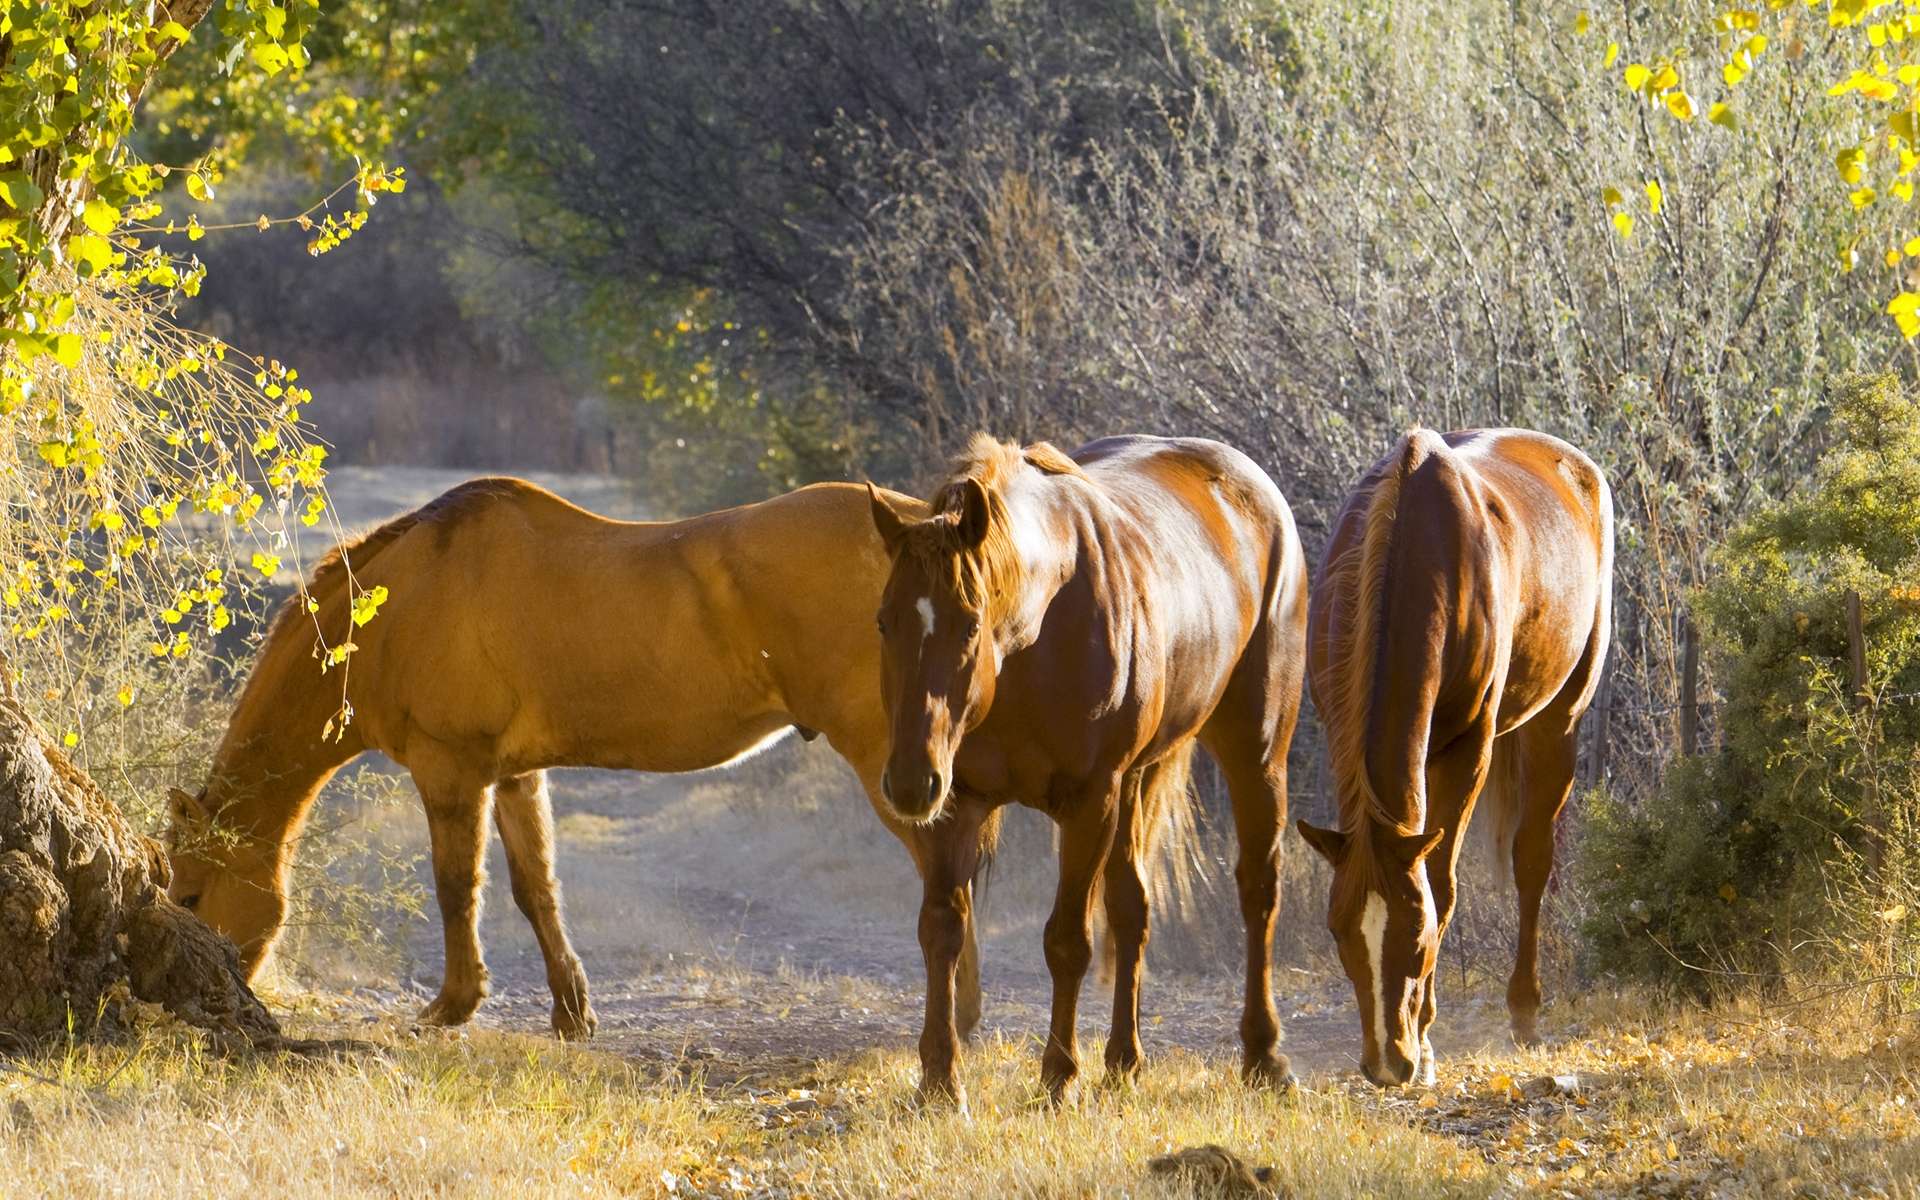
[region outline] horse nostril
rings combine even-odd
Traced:
[[[884,769],[880,783],[882,793],[884,798],[891,803],[893,798],[890,780],[890,771]]]
[[[945,793],[944,783],[941,774],[937,770],[930,772],[929,778],[928,801],[930,807],[940,802]]]

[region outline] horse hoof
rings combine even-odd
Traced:
[[[597,1016],[589,1004],[582,1014],[569,1009],[555,1009],[552,1018],[552,1028],[555,1035],[560,1041],[590,1041],[597,1029]]]
[[[442,995],[423,1008],[417,1018],[417,1023],[422,1026],[445,1027],[457,1026],[467,1023],[479,1006],[480,998],[452,998]]]
[[[968,1106],[964,1088],[955,1080],[938,1081],[923,1079],[916,1091],[915,1102],[918,1109],[923,1112],[951,1110],[963,1116],[968,1115]]]
[[[1291,1070],[1290,1062],[1286,1055],[1270,1052],[1260,1057],[1250,1060],[1243,1066],[1243,1079],[1248,1085],[1259,1088],[1269,1088],[1280,1094],[1285,1094],[1297,1087],[1297,1079]]]

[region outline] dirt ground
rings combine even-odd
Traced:
[[[920,1026],[924,979],[915,932],[919,885],[905,853],[872,816],[850,772],[825,747],[790,740],[746,768],[676,778],[591,770],[553,773],[559,867],[570,928],[588,972],[599,1023],[594,1049],[635,1059],[700,1064],[710,1079],[731,1079],[874,1049],[912,1045]],[[1051,988],[1039,945],[1053,878],[1048,826],[1036,813],[1014,813],[982,920],[985,997],[984,1035],[1043,1037]],[[1143,1003],[1146,1049],[1177,1047],[1229,1061],[1238,1055],[1240,973],[1224,960],[1214,970],[1150,972]],[[537,945],[507,891],[505,865],[496,844],[490,863],[483,928],[493,992],[475,1020],[482,1027],[535,1033],[546,1028],[550,999]],[[1302,1075],[1351,1074],[1360,1036],[1350,988],[1316,962],[1308,967],[1281,963],[1276,974],[1288,1051]],[[341,1016],[370,1023],[414,1010],[433,995],[443,961],[437,919],[410,926],[399,980],[376,978],[358,967],[320,969],[314,982],[342,996]],[[1505,1039],[1504,1012],[1473,996],[1445,1009],[1435,1042],[1440,1053],[1491,1051]],[[1091,975],[1083,995],[1082,1036],[1103,1034],[1111,996]],[[397,845],[422,848],[424,818],[397,808],[382,817],[384,833]],[[1319,924],[1320,897],[1295,896],[1281,920]]]

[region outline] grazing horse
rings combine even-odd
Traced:
[[[1068,456],[1044,443],[1021,449],[978,435],[923,519],[876,491],[872,517],[894,562],[878,612],[891,745],[881,787],[898,820],[927,823],[935,851],[925,863],[919,933],[928,972],[928,1003],[921,1042],[922,1096],[962,1098],[956,1076],[953,989],[980,829],[1010,800],[1040,809],[1059,825],[1060,877],[1044,940],[1054,1002],[1041,1079],[1056,1102],[1077,1073],[1075,1032],[1078,992],[1091,957],[1090,914],[1097,882],[1101,886],[1116,959],[1113,1033],[1105,1055],[1110,1075],[1130,1074],[1141,1058],[1137,1021],[1141,955],[1148,936],[1146,871],[1154,826],[1196,738],[1213,754],[1228,780],[1239,846],[1236,879],[1247,934],[1243,1070],[1251,1081],[1289,1082],[1271,990],[1270,943],[1278,899],[1279,832],[1286,811],[1286,757],[1302,694],[1306,605],[1304,560],[1289,508],[1271,480],[1244,454],[1210,440],[1127,437],[1098,440]]]
[[[536,932],[554,997],[553,1028],[563,1037],[589,1037],[595,1024],[583,971],[562,922],[545,768],[572,765],[679,773],[737,761],[796,729],[809,739],[820,733],[855,769],[877,811],[925,871],[934,843],[929,831],[895,818],[878,791],[888,740],[878,686],[880,647],[870,625],[890,564],[869,517],[869,491],[852,484],[818,484],[775,499],[669,524],[601,519],[524,480],[471,480],[321,561],[304,596],[292,596],[273,622],[201,791],[172,793],[171,895],[235,941],[251,978],[286,918],[287,878],[298,833],[321,786],[343,765],[368,749],[382,751],[412,772],[429,817],[434,878],[446,939],[446,978],[421,1020],[447,1025],[467,1021],[488,990],[477,930],[487,814],[490,807],[505,848],[514,898]],[[316,629],[358,642],[344,692],[354,717],[336,739],[321,736],[343,699],[340,672],[321,673],[314,657]],[[962,1027],[978,1018],[977,952],[969,924],[962,953]],[[385,586],[392,596],[369,625],[352,626],[350,577],[363,588]],[[918,501],[890,495],[901,512],[918,514]]]
[[[1361,1010],[1365,1077],[1381,1087],[1433,1079],[1434,964],[1454,907],[1461,838],[1485,785],[1500,853],[1509,856],[1519,897],[1518,955],[1507,995],[1513,1035],[1522,1045],[1535,1041],[1539,908],[1553,863],[1554,824],[1573,787],[1576,725],[1594,694],[1609,641],[1613,506],[1606,479],[1586,455],[1560,440],[1527,430],[1495,429],[1448,433],[1414,430],[1361,481],[1337,521],[1310,609],[1309,668],[1312,695],[1327,731],[1341,819],[1337,830],[1300,823],[1301,834],[1334,866],[1328,922]]]

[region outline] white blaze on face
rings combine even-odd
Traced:
[[[916,601],[916,609],[922,620],[922,630],[921,639],[923,643],[932,635],[935,625],[935,613],[931,599],[927,597],[922,597]]]
[[[1376,1052],[1384,1054],[1387,1047],[1387,1028],[1385,1018],[1385,998],[1383,969],[1384,949],[1384,935],[1387,922],[1387,906],[1384,898],[1376,892],[1369,892],[1361,920],[1361,930],[1366,946],[1371,977],[1372,1003],[1372,1023]]]

